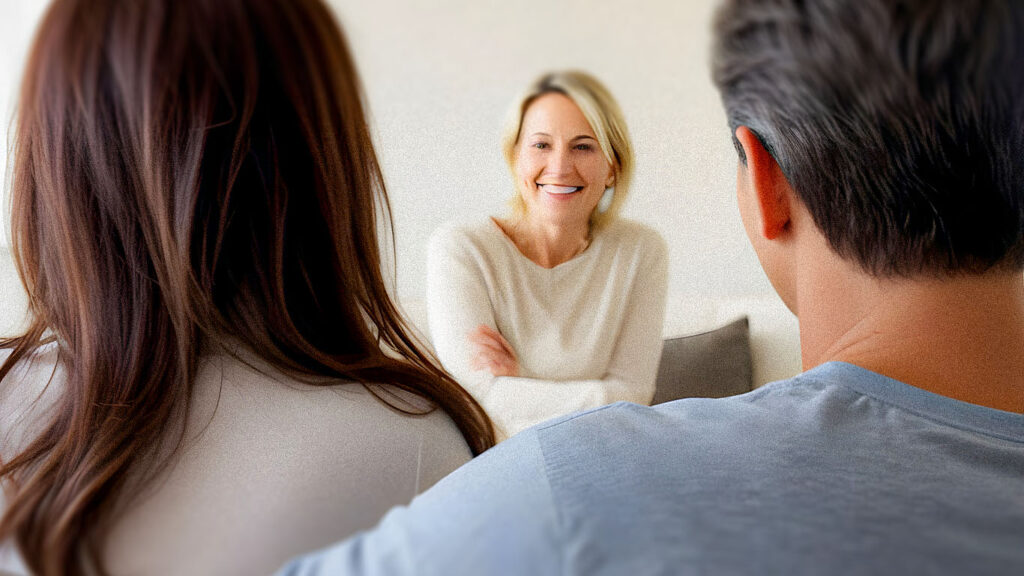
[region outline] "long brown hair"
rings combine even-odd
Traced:
[[[230,341],[244,344],[277,368],[294,375],[358,381],[398,410],[418,413],[438,405],[453,418],[475,454],[494,445],[493,427],[481,407],[415,342],[387,294],[379,255],[378,230],[390,231],[390,210],[365,119],[358,77],[340,28],[321,0],[56,0],[46,14],[31,51],[21,93],[14,149],[12,208],[13,249],[34,320],[24,335],[2,343],[13,351],[0,369],[0,380],[50,338],[56,340],[65,377],[61,394],[41,434],[0,466],[0,478],[9,488],[0,539],[13,537],[31,570],[43,576],[84,573],[83,559],[100,566],[97,550],[114,497],[126,490],[125,477],[162,440],[187,408],[202,347]],[[420,411],[373,383],[390,383],[427,400]]]

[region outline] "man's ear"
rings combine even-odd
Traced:
[[[750,192],[756,196],[756,204],[758,212],[759,232],[766,240],[774,240],[787,230],[791,222],[793,194],[788,182],[777,162],[765,148],[757,136],[745,126],[739,126],[735,132],[735,136],[743,150],[746,160],[745,166],[741,166],[741,171],[745,171],[750,184]]]

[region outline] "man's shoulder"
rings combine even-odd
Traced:
[[[541,446],[551,446],[551,452],[581,450],[600,453],[627,452],[647,442],[663,454],[667,450],[699,452],[740,444],[752,449],[771,448],[775,439],[785,436],[790,443],[827,443],[831,433],[841,433],[843,442],[855,441],[859,433],[874,439],[882,433],[876,423],[892,430],[927,427],[943,434],[969,434],[1004,438],[1024,443],[1024,417],[961,402],[922,390],[851,364],[831,362],[787,379],[770,383],[748,393],[724,398],[687,398],[650,407],[622,402],[552,420],[536,427]]]
[[[724,398],[689,398],[652,406],[621,402],[554,419],[538,426],[536,432],[539,444],[550,455],[570,455],[577,452],[603,456],[612,459],[649,449],[651,454],[672,451],[697,451],[709,449],[713,444],[734,442],[737,437],[776,426],[784,413],[803,410],[806,406],[799,399],[822,392],[823,383],[792,379],[773,383],[746,394]]]
[[[798,399],[820,393],[831,384],[802,374],[791,378],[769,383],[750,392],[721,398],[705,398],[691,397],[649,406],[626,402],[619,402],[553,419],[537,427],[542,436],[549,434],[575,434],[574,430],[586,427],[609,427],[622,426],[636,433],[647,427],[655,428],[699,425],[723,420],[746,419],[760,415],[767,416],[781,405],[792,405],[798,409],[801,405]]]
[[[804,480],[829,482],[836,477],[870,477],[880,470],[907,475],[922,473],[922,482],[933,481],[930,471],[903,464],[923,459],[943,459],[952,445],[967,454],[996,445],[1001,452],[1002,464],[987,471],[1004,481],[1011,469],[1024,467],[1024,415],[998,411],[934,394],[850,364],[835,361],[783,381],[771,383],[745,394],[719,399],[688,398],[651,407],[622,402],[546,422],[534,428],[556,498],[571,501],[588,498],[605,486],[604,500],[624,497],[638,487],[663,487],[665,498],[675,498],[672,486],[680,479],[711,497],[745,485],[755,470],[762,489],[774,483],[781,488],[795,471]],[[971,469],[970,462],[951,460],[945,466]],[[580,485],[588,485],[590,496],[578,491]]]
[[[1019,500],[1019,472],[1024,464],[1024,435],[1019,434],[1020,419],[944,399],[851,365],[838,363],[738,396],[720,399],[685,399],[653,407],[622,403],[552,421],[533,429],[543,458],[550,492],[558,511],[578,573],[600,573],[609,555],[616,557],[614,573],[645,572],[686,562],[709,573],[808,573],[798,563],[818,563],[828,573],[857,560],[858,573],[873,573],[905,556],[906,545],[946,556],[950,566],[963,567],[984,558],[969,538],[983,527],[982,517],[1005,526],[1024,520],[1024,511],[1010,504]],[[945,549],[941,538],[917,537],[945,518],[956,522],[948,529],[967,545]],[[1007,538],[999,538],[988,566],[1005,566],[1024,559]],[[811,549],[804,555],[791,556],[777,552],[793,542],[807,542]],[[879,543],[866,534],[882,534],[887,542],[876,561],[863,559]],[[989,451],[985,466],[979,468],[976,453]],[[962,479],[970,477],[977,485],[965,486]],[[823,519],[842,519],[842,524],[830,524]]]

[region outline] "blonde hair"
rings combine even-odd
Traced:
[[[510,111],[503,135],[502,146],[506,161],[515,179],[516,150],[525,113],[534,100],[545,94],[554,93],[563,94],[577,105],[593,130],[604,156],[612,167],[614,192],[610,205],[603,211],[595,210],[591,217],[591,227],[596,229],[613,220],[617,215],[627,196],[634,168],[634,159],[632,146],[623,114],[618,104],[606,87],[590,74],[572,70],[546,73],[533,82],[517,100]],[[527,210],[517,183],[517,192],[511,203],[517,215],[522,216]]]

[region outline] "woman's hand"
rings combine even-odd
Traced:
[[[494,376],[506,376],[515,377],[519,375],[519,366],[515,351],[499,332],[485,325],[481,325],[469,334],[469,340],[474,350],[470,363],[471,368],[475,370],[486,370]]]

